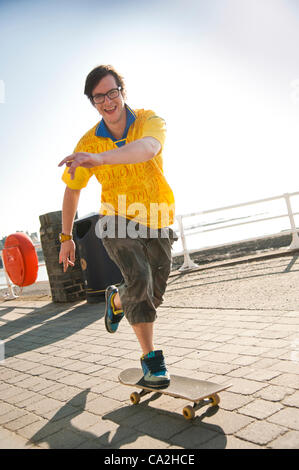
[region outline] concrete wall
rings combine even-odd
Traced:
[[[269,236],[268,238],[260,240],[255,240],[248,242],[242,242],[234,244],[228,244],[224,246],[204,249],[190,254],[190,258],[199,265],[231,259],[243,257],[243,256],[266,252],[268,253],[272,250],[276,250],[280,248],[287,247],[291,244],[292,239],[292,235],[288,234],[279,236]],[[182,255],[177,257],[173,258],[173,264],[172,269],[175,270],[182,266],[184,259]]]

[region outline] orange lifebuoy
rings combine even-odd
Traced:
[[[36,281],[38,272],[38,260],[35,248],[30,238],[24,233],[18,232],[7,237],[5,241],[3,252],[3,259],[6,272],[13,283],[18,286],[27,286],[32,284]]]

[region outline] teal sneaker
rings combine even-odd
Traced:
[[[170,382],[170,376],[167,370],[165,363],[164,356],[162,350],[153,351],[141,357],[141,364],[144,375],[144,384],[151,387],[159,388],[168,386]]]
[[[115,310],[114,304],[113,302],[113,298],[118,291],[117,287],[113,285],[108,286],[105,292],[105,298],[106,302],[105,311],[105,324],[106,330],[110,333],[115,333],[117,330],[120,322],[124,316],[123,310]]]

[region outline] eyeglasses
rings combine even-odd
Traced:
[[[118,97],[120,93],[121,88],[120,86],[118,87],[110,90],[107,93],[103,94],[97,94],[93,96],[92,97],[93,102],[96,104],[100,104],[104,103],[106,95],[111,100],[112,100]]]

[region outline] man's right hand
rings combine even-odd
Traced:
[[[75,244],[73,240],[69,240],[62,243],[61,244],[59,258],[59,264],[63,263],[63,271],[66,272],[68,268],[69,265],[73,267],[75,263],[75,248],[76,250]]]

